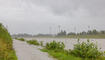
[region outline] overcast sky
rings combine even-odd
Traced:
[[[18,33],[27,33],[32,34],[45,33],[43,34],[51,33],[55,34],[56,33],[60,30],[58,30],[58,25],[62,26],[61,27],[61,29],[66,30],[68,32],[77,32],[86,31],[90,29],[105,30],[105,0],[0,0],[0,22],[1,22],[6,26],[8,26],[8,29],[11,34]],[[90,28],[87,27],[91,26],[90,27]]]

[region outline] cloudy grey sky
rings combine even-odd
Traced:
[[[48,33],[50,32],[49,29],[51,26],[51,33],[55,33],[54,34],[58,32],[58,25],[61,25],[61,29],[65,30],[69,32],[77,32],[86,31],[90,29],[105,30],[105,0],[0,0],[0,22],[1,22],[6,26],[8,26],[8,28],[11,33],[11,34],[18,33],[28,33],[33,34],[44,33]],[[90,26],[90,28],[87,27]]]

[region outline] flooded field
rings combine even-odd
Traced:
[[[73,49],[73,45],[77,43],[78,39],[74,39],[66,38],[25,38],[28,40],[34,39],[39,41],[43,41],[44,45],[48,42],[50,42],[54,40],[55,41],[60,42],[64,42],[64,43],[66,46],[65,50],[66,49]],[[91,41],[92,42],[96,43],[98,45],[99,49],[102,49],[100,50],[105,51],[105,39],[89,39]],[[88,39],[84,39],[80,39],[80,42],[84,42],[82,41],[86,42]]]

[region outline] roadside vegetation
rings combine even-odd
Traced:
[[[46,43],[46,44],[45,48],[49,50],[59,51],[63,51],[65,47],[64,43],[62,42],[58,42],[54,41],[50,43]]]
[[[26,42],[29,44],[32,45],[40,45],[40,43],[36,40],[30,40]]]
[[[17,58],[15,52],[13,48],[13,47],[12,43],[13,45],[12,39],[6,28],[0,23],[0,60],[17,60]]]
[[[23,38],[16,38],[16,40],[25,41],[25,39]]]
[[[46,52],[47,52],[52,56],[55,58],[57,58],[59,60],[105,60],[104,53],[99,50],[96,44],[93,43],[88,40],[86,41],[88,42],[84,42],[80,43],[78,39],[78,43],[74,45],[74,49],[72,50],[67,50],[63,49],[65,48],[65,46],[63,42],[55,42],[55,41],[48,43],[46,43],[46,46],[42,49],[41,50],[41,51]]]

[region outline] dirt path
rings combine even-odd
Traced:
[[[49,57],[50,56],[46,53],[42,52],[37,48],[41,48],[36,46],[30,45],[29,45],[25,42],[20,41],[16,40],[14,40],[13,43],[14,48],[16,52],[16,54],[18,58],[18,60],[55,60],[53,58]]]

